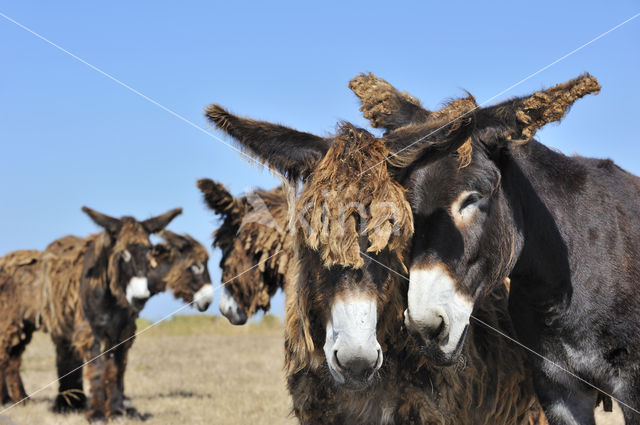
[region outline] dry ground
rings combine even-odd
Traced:
[[[120,419],[110,422],[116,425],[126,424],[163,425],[197,425],[296,424],[295,420],[289,417],[290,401],[286,392],[282,369],[283,357],[282,336],[284,327],[275,317],[269,316],[261,323],[238,327],[231,326],[223,318],[200,316],[179,316],[154,328],[139,336],[131,351],[128,372],[126,376],[126,393],[140,413],[149,417],[143,422],[139,419]],[[31,401],[24,406],[18,406],[0,415],[0,425],[85,425],[85,420],[81,414],[55,415],[48,410],[58,387],[54,384],[34,395]],[[27,390],[33,392],[56,379],[53,347],[46,335],[40,333],[35,336],[26,353],[23,366],[23,376]],[[598,425],[618,425],[623,423],[618,415],[599,413]],[[141,321],[139,329],[146,327],[149,322]]]
[[[288,418],[290,403],[285,387],[283,371],[283,327],[276,318],[269,316],[260,324],[252,324],[242,327],[233,327],[223,319],[207,316],[179,316],[139,336],[131,351],[125,383],[125,391],[134,407],[142,414],[152,415],[145,421],[121,419],[110,422],[114,424],[175,425],[195,425],[296,424],[295,420]],[[85,425],[86,421],[81,414],[55,415],[49,411],[58,386],[52,385],[38,394],[25,406],[18,406],[1,415],[11,420],[10,425]],[[25,355],[23,367],[23,378],[28,392],[32,392],[55,379],[54,349],[46,334],[36,334]],[[139,330],[147,326],[147,322],[139,324]],[[0,425],[5,425],[6,420],[0,418]]]

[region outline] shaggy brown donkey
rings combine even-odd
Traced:
[[[391,177],[383,161],[388,152],[383,142],[363,130],[344,125],[335,138],[325,139],[272,124],[235,117],[218,106],[212,106],[206,112],[213,122],[279,171],[294,178],[303,177],[302,193],[295,201],[293,246],[299,275],[287,301],[286,353],[289,387],[294,403],[294,412],[303,424],[350,423],[379,424],[469,424],[524,423],[529,420],[529,410],[535,401],[530,379],[524,367],[524,353],[496,333],[481,326],[472,326],[469,331],[470,344],[465,347],[464,360],[452,368],[429,363],[403,325],[403,312],[406,307],[407,282],[403,261],[412,233],[412,215],[403,190]],[[502,287],[490,294],[477,310],[477,316],[506,334],[511,334],[511,324],[506,309],[506,289]],[[360,173],[381,160],[384,164],[372,173]]]
[[[11,285],[2,284],[2,290],[13,291],[13,298],[23,305],[15,309],[19,317],[4,317],[0,324],[3,328],[1,334],[31,331],[41,326],[50,333],[56,346],[59,381],[59,392],[54,409],[83,408],[86,400],[84,394],[74,391],[81,386],[82,374],[81,365],[91,359],[86,368],[86,375],[90,381],[91,397],[86,417],[92,422],[123,413],[117,379],[119,366],[117,349],[103,356],[104,351],[117,345],[134,321],[138,311],[150,294],[147,283],[151,246],[148,235],[161,231],[182,210],[176,209],[157,217],[140,222],[131,217],[116,219],[84,207],[83,209],[95,223],[104,228],[104,232],[82,239],[70,235],[53,242],[36,261],[28,262],[11,260],[15,257],[11,253],[0,261],[0,269],[12,277]],[[12,342],[29,340],[19,335],[3,339],[8,344],[0,348],[1,365],[6,365],[5,359],[15,347]],[[33,277],[24,281],[15,280],[20,275]]]
[[[282,186],[268,191],[258,189],[238,198],[234,197],[221,184],[208,179],[200,179],[198,185],[208,206],[223,218],[223,223],[213,234],[213,247],[221,248],[222,258],[220,263],[223,284],[219,311],[233,324],[240,325],[259,310],[268,311],[270,307],[270,300],[279,288],[284,289],[286,282],[290,280],[291,241],[287,231],[287,207],[286,198]]]
[[[169,290],[176,298],[194,306],[201,312],[206,311],[213,299],[213,290],[207,264],[209,256],[205,247],[189,235],[181,235],[164,229],[158,234],[165,240],[161,243],[157,244],[152,249],[150,269],[148,276],[150,296]],[[118,378],[119,393],[123,400],[117,403],[124,406],[124,378],[127,362],[128,352],[133,344],[136,330],[135,322],[131,322],[133,326],[126,327],[120,338],[124,343],[114,351],[119,364],[118,371]],[[128,416],[138,416],[136,410],[132,408],[126,408]],[[76,392],[83,392],[81,385]]]

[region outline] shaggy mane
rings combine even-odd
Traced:
[[[296,232],[311,249],[319,252],[325,266],[339,265],[346,267],[361,268],[364,263],[360,253],[359,238],[366,235],[369,243],[367,251],[377,253],[386,248],[401,254],[406,247],[413,233],[413,221],[410,207],[405,197],[405,189],[391,178],[385,161],[389,153],[382,139],[375,138],[364,130],[356,128],[349,124],[344,124],[330,149],[310,177],[297,202],[296,209],[298,216],[295,222]]]

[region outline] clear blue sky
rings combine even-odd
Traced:
[[[430,108],[468,89],[481,103],[640,11],[638,1],[573,3],[553,1],[519,2],[323,2],[107,2],[0,2],[1,12],[201,127],[208,128],[202,110],[208,103],[217,102],[240,114],[275,121],[320,134],[330,133],[341,118],[364,126],[356,100],[346,86],[350,77],[369,70],[419,97]],[[43,249],[51,240],[67,234],[85,235],[98,230],[80,210],[82,204],[116,216],[131,214],[142,219],[180,205],[185,211],[169,228],[189,233],[208,246],[217,221],[203,205],[194,181],[207,176],[226,183],[236,195],[257,186],[272,187],[278,183],[269,173],[251,165],[231,149],[15,25],[0,16],[0,255],[21,248]],[[638,128],[640,121],[640,20],[636,19],[501,96],[500,100],[564,81],[587,71],[597,77],[603,86],[601,93],[579,101],[562,124],[538,132],[538,139],[567,153],[611,158],[630,171],[640,175]],[[182,305],[166,294],[153,299],[142,314],[154,319]],[[209,265],[214,283],[220,283],[219,252],[214,252]],[[274,301],[274,313],[283,313],[281,295]],[[217,314],[217,303],[208,312]]]

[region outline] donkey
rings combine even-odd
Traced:
[[[220,303],[220,311],[233,325],[242,325],[254,314],[260,310],[268,313],[271,299],[279,289],[285,290],[286,283],[291,280],[289,263],[292,255],[290,239],[287,224],[287,206],[285,194],[282,187],[269,190],[257,189],[242,197],[234,197],[221,184],[208,179],[202,179],[197,182],[198,188],[202,191],[206,204],[223,218],[223,223],[213,234],[213,247],[219,247],[223,253],[220,265],[222,272],[222,291]]]
[[[18,306],[11,311],[17,316],[5,316],[0,324],[5,337],[0,352],[0,371],[4,371],[7,361],[15,347],[29,340],[33,331],[40,327],[50,333],[56,346],[59,383],[59,393],[54,404],[54,410],[64,410],[68,408],[83,408],[87,402],[84,394],[75,392],[82,379],[82,363],[88,362],[86,369],[91,389],[91,397],[87,412],[87,419],[94,421],[123,413],[118,404],[121,400],[117,385],[119,363],[118,356],[122,355],[121,345],[104,357],[104,350],[117,346],[126,330],[134,325],[138,310],[150,295],[147,280],[151,247],[149,235],[160,231],[174,218],[181,213],[181,209],[172,210],[162,215],[140,222],[131,217],[114,218],[83,206],[83,211],[105,231],[85,238],[69,236],[56,240],[30,262],[12,260],[15,256],[11,254],[0,260],[0,269],[13,278],[8,285],[2,285],[2,290],[12,292]],[[15,280],[24,275],[25,281]]]
[[[201,312],[206,311],[213,299],[213,290],[207,264],[209,258],[206,248],[189,235],[180,235],[165,229],[158,233],[164,241],[152,247],[149,271],[147,275],[150,297],[166,290],[170,291],[174,297],[194,306]],[[123,343],[113,351],[118,365],[118,399],[113,399],[110,403],[120,411],[126,411],[128,416],[139,416],[135,408],[125,407],[124,378],[127,362],[128,352],[134,343],[136,328],[135,321],[131,321],[124,329],[119,338]],[[73,402],[79,394],[84,394],[82,379],[78,379],[72,389],[70,386],[66,389],[68,406],[64,406],[64,410],[74,410]],[[79,371],[77,377],[82,378]],[[138,306],[140,310],[143,303]],[[77,367],[82,367],[80,362]]]
[[[534,386],[551,424],[594,424],[593,408],[598,399],[611,395],[620,402],[627,425],[640,423],[640,375],[633,354],[640,344],[640,332],[632,325],[640,322],[639,301],[632,286],[640,274],[631,257],[640,251],[639,220],[633,212],[640,195],[640,180],[608,160],[568,157],[532,140],[537,130],[548,123],[561,120],[575,100],[601,89],[596,79],[587,74],[563,84],[486,108],[478,108],[470,97],[465,110],[454,111],[446,120],[431,119],[431,113],[423,109],[419,114],[428,119],[415,120],[405,110],[396,116],[380,112],[385,103],[389,110],[397,109],[397,103],[363,100],[363,110],[370,110],[383,128],[390,121],[386,137],[393,140],[395,153],[388,160],[396,166],[409,195],[416,220],[416,236],[410,265],[411,275],[406,324],[422,341],[426,354],[435,361],[454,362],[463,344],[474,304],[490,289],[496,277],[511,276],[510,312],[520,341],[534,352],[529,359],[536,370]],[[459,168],[460,148],[466,146],[467,167]],[[409,126],[396,125],[404,120],[413,121]]]
[[[168,289],[176,299],[180,299],[187,304],[192,304],[201,312],[206,311],[213,300],[213,287],[208,269],[209,256],[206,248],[191,236],[186,234],[181,235],[168,230],[163,230],[158,234],[164,242],[154,245],[152,252],[152,267],[148,276],[151,296]]]
[[[300,198],[295,197],[293,183],[288,190],[294,213],[290,218],[297,276],[287,298],[285,348],[289,390],[293,398],[294,412],[302,424],[327,424],[358,423],[469,424],[524,423],[529,420],[529,410],[535,401],[531,380],[524,367],[525,354],[498,335],[480,326],[472,326],[469,332],[471,344],[464,347],[464,360],[454,367],[430,364],[403,326],[403,312],[406,307],[407,280],[403,263],[411,241],[413,217],[403,188],[390,177],[384,160],[388,153],[384,141],[345,123],[334,138],[323,138],[277,125],[236,117],[217,105],[207,108],[207,115],[216,125],[273,168],[293,179],[302,179]],[[502,287],[491,293],[491,301],[478,306],[477,315],[505,334],[512,334],[506,306],[506,289]],[[361,172],[380,161],[384,164],[370,173]]]
[[[14,402],[25,399],[27,396],[19,373],[22,355],[30,341],[34,330],[40,326],[41,321],[36,306],[39,302],[34,302],[42,293],[28,291],[21,288],[22,282],[33,282],[40,278],[42,270],[42,252],[34,250],[23,250],[10,253],[0,259],[0,305],[2,305],[2,316],[0,322],[0,381],[3,385],[0,389],[0,400],[2,404]]]

